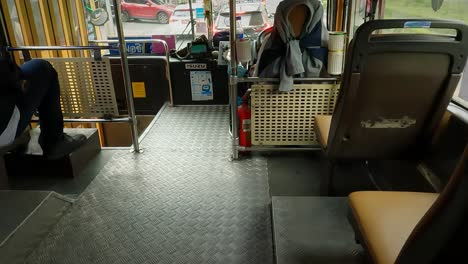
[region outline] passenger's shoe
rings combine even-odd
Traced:
[[[70,154],[84,144],[87,138],[84,135],[80,134],[69,135],[64,133],[61,139],[56,143],[52,146],[47,147],[43,147],[43,154],[47,159],[52,160],[59,159],[66,156]]]

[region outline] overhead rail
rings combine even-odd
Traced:
[[[19,46],[17,47],[7,47],[7,51],[18,51],[22,52],[23,57],[25,61],[28,61],[32,59],[31,54],[30,56],[30,51],[60,51],[81,50],[88,50],[95,51],[94,53],[95,59],[99,59],[101,55],[99,51],[104,50],[119,49],[119,47],[105,46]]]

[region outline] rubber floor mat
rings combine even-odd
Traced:
[[[266,158],[256,157],[234,162],[230,161],[229,115],[227,106],[182,107],[166,108],[142,143],[144,154],[133,154],[124,150],[114,155],[78,200],[68,215],[64,216],[55,228],[29,257],[26,263],[87,263],[192,263],[273,263],[271,227]]]

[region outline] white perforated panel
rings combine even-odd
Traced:
[[[118,116],[118,112],[111,71],[109,58],[102,58],[102,61],[97,61],[92,58],[47,58],[46,60],[50,62],[57,71],[61,90],[61,103],[64,116],[71,117],[102,117],[106,115]]]
[[[316,145],[317,143],[314,131],[315,115],[329,115],[333,113],[334,108],[339,89],[339,85],[331,84],[296,84],[291,92],[279,92],[277,85],[253,85],[251,95],[252,129],[252,145]]]

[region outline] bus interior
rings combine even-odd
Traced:
[[[56,70],[60,86],[60,98],[66,133],[86,135],[86,144],[61,159],[47,159],[38,142],[41,127],[37,114],[32,119],[28,129],[10,144],[0,147],[0,264],[189,263],[327,264],[350,263],[467,263],[468,227],[468,91],[468,0],[274,0],[0,0],[0,51],[19,65],[31,60],[44,59]],[[171,16],[183,6],[187,16]]]

